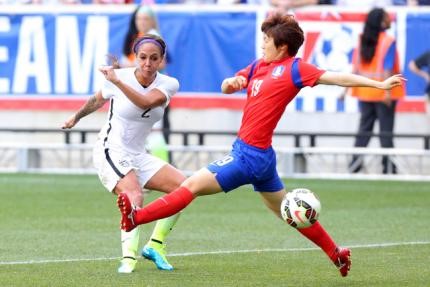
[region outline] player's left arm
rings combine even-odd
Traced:
[[[401,86],[403,82],[407,80],[400,74],[397,74],[389,77],[383,81],[378,81],[359,75],[349,73],[335,72],[325,71],[320,77],[317,81],[317,84],[336,85],[346,87],[359,87],[357,86],[366,87],[370,87],[385,90],[389,90],[397,86]]]
[[[376,88],[386,90],[390,90],[395,87],[402,85],[402,82],[407,80],[400,74],[392,75],[394,68],[396,56],[396,47],[395,43],[392,43],[385,56],[383,64],[384,68],[384,73],[383,75],[385,79],[384,81],[379,81],[375,80],[359,75],[348,73],[340,73],[330,72],[326,71],[325,73],[321,75],[317,83],[322,84],[333,85],[337,85],[347,87],[353,87],[357,86],[368,87]],[[388,99],[389,101],[389,93],[387,93]]]

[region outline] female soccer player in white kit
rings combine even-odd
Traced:
[[[185,176],[178,170],[166,162],[148,153],[145,148],[145,140],[151,132],[154,124],[162,118],[165,107],[169,104],[170,98],[179,90],[179,84],[176,79],[159,73],[158,68],[165,55],[166,45],[160,37],[153,35],[147,35],[136,40],[133,47],[136,57],[136,67],[115,69],[110,65],[99,69],[106,78],[101,89],[83,105],[77,113],[72,116],[64,123],[63,128],[72,128],[83,117],[101,108],[106,102],[110,100],[110,107],[107,121],[101,131],[93,153],[94,163],[101,181],[106,189],[116,194],[124,192],[128,195],[135,206],[143,206],[143,188],[165,192],[175,189],[185,180]],[[179,217],[179,213],[168,218],[159,221],[155,227],[151,239],[142,250],[142,256],[153,261],[160,270],[172,270],[173,268],[166,260],[163,241]],[[122,252],[123,256],[118,272],[123,273],[131,273],[135,269],[140,230],[136,229],[130,232],[121,231]]]

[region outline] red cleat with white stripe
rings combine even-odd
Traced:
[[[332,258],[333,263],[336,265],[340,272],[343,277],[347,276],[352,264],[351,259],[351,253],[350,249],[347,248],[337,247],[334,255]]]
[[[128,197],[125,193],[120,193],[118,196],[117,201],[117,205],[121,213],[121,229],[126,231],[128,232],[132,230],[137,226],[134,222],[134,218],[135,209],[132,205],[129,198]]]

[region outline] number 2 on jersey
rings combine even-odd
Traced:
[[[151,108],[149,108],[143,112],[141,116],[143,118],[148,118],[151,116],[147,113],[149,113],[150,110],[151,112]]]

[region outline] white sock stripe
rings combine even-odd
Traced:
[[[243,253],[275,252],[290,252],[311,251],[320,250],[320,248],[314,247],[308,248],[298,248],[260,249],[238,250],[230,250],[208,251],[196,252],[176,253],[168,254],[169,257],[182,257],[189,256],[212,255]],[[99,258],[86,258],[64,259],[43,259],[39,260],[19,261],[0,261],[0,265],[19,265],[42,264],[52,263],[75,262],[93,261],[118,260],[122,257],[101,257]],[[430,241],[415,241],[411,242],[403,242],[383,243],[352,245],[346,247],[353,249],[357,249],[389,247],[399,246],[416,245],[426,245],[430,244]]]

